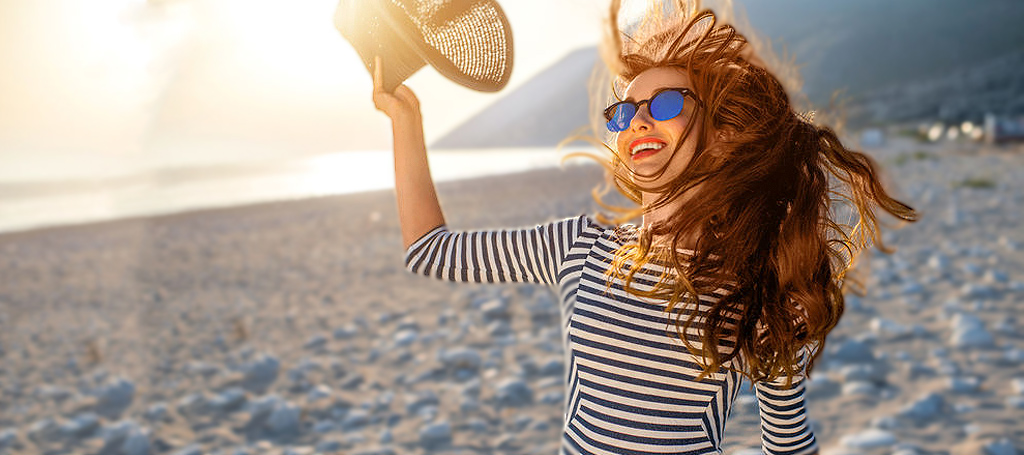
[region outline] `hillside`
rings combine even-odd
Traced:
[[[980,120],[983,113],[1024,114],[1024,26],[1024,2],[1013,0],[982,0],[971,2],[952,0],[905,0],[898,2],[863,0],[855,2],[816,2],[812,0],[746,0],[739,3],[760,38],[769,40],[778,55],[792,56],[804,81],[803,91],[816,108],[826,107],[834,93],[846,103],[850,128],[891,121]],[[467,148],[552,146],[588,123],[589,102],[587,83],[597,59],[596,48],[584,48],[571,53],[527,83],[507,95],[433,144],[437,148]]]

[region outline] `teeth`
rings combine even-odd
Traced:
[[[634,147],[631,152],[631,155],[634,155],[644,150],[653,149],[657,150],[663,148],[666,144],[651,142],[645,142]]]

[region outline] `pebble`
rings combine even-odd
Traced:
[[[527,383],[520,379],[506,379],[498,383],[496,397],[499,405],[510,407],[518,407],[530,404],[533,400],[533,392]]]
[[[173,453],[173,455],[203,455],[202,448],[195,444],[191,444]]]
[[[116,419],[129,407],[133,400],[135,391],[135,384],[128,380],[123,378],[116,378],[102,387],[101,387],[97,394],[98,401],[96,407],[97,414],[110,419]]]
[[[1008,363],[1012,365],[1016,365],[1024,363],[1024,350],[1012,348],[1005,351],[1003,355],[1004,360]]]
[[[857,395],[862,396],[876,396],[880,393],[878,388],[873,382],[859,381],[855,381],[851,382],[842,383],[841,393],[845,396]]]
[[[323,384],[319,384],[307,393],[307,401],[311,403],[330,397],[334,394],[331,388]]]
[[[918,324],[909,325],[901,324],[884,318],[876,317],[870,321],[870,327],[876,334],[896,339],[901,339],[909,337],[919,337],[925,335],[927,331],[924,327]]]
[[[475,377],[479,371],[483,362],[482,356],[478,351],[468,348],[458,348],[439,352],[439,359],[448,373],[454,375],[460,380],[464,381]]]
[[[364,449],[359,451],[354,452],[353,455],[396,455],[395,450],[390,447],[381,447],[377,448]]]
[[[466,423],[462,425],[462,428],[468,431],[479,434],[483,434],[488,432],[490,427],[486,421],[480,418],[473,418],[469,419]]]
[[[87,412],[76,416],[63,424],[60,429],[63,434],[67,437],[78,438],[86,437],[93,433],[100,428],[100,423],[99,418],[96,414]]]
[[[190,374],[194,374],[208,378],[213,376],[221,371],[221,367],[210,363],[195,361],[197,362],[191,362],[186,366],[185,371]]]
[[[957,348],[982,348],[994,346],[994,338],[988,331],[983,328],[972,327],[955,331],[950,338],[950,344]]]
[[[860,363],[862,364],[844,365],[839,370],[839,374],[845,382],[871,382],[877,384],[884,384],[886,381],[886,367],[877,363]]]
[[[244,371],[244,378],[242,384],[245,389],[260,394],[265,393],[268,388],[276,381],[280,370],[280,363],[278,359],[268,354],[262,354],[259,358],[245,366]]]
[[[243,406],[247,400],[246,393],[243,389],[236,387],[232,387],[212,397],[208,402],[211,407],[221,412],[231,412]]]
[[[946,384],[949,390],[955,393],[966,394],[974,393],[979,391],[981,380],[976,377],[950,377],[946,379]]]
[[[495,320],[487,325],[487,330],[492,338],[502,338],[507,336],[512,335],[513,331],[510,323],[506,320]]]
[[[950,264],[949,259],[945,256],[941,254],[936,253],[929,257],[927,262],[928,266],[936,270],[941,271],[945,271],[949,268]]]
[[[550,405],[559,404],[564,400],[564,393],[560,391],[555,391],[551,392],[548,392],[541,396],[540,401],[541,403]]]
[[[805,383],[807,396],[810,398],[824,398],[832,396],[841,391],[841,387],[839,383],[821,374],[812,375]]]
[[[507,301],[503,299],[494,299],[482,303],[479,308],[483,316],[485,321],[507,320],[512,315],[510,314]]]
[[[131,435],[142,431],[135,422],[130,420],[123,420],[107,425],[102,428],[101,435],[104,442],[104,446],[110,448],[121,447]]]
[[[998,293],[995,288],[988,284],[974,283],[968,283],[961,286],[960,291],[961,296],[966,299],[993,299],[997,297]]]
[[[45,418],[40,420],[39,420],[30,425],[26,432],[29,439],[37,443],[41,443],[58,439],[60,434],[60,427],[53,418]]]
[[[1011,396],[1006,398],[1005,403],[1005,407],[1009,409],[1024,409],[1024,396]]]
[[[125,439],[121,446],[121,455],[148,455],[151,450],[151,445],[149,436],[147,432],[140,429],[134,429]]]
[[[995,269],[988,269],[985,273],[982,279],[988,283],[1005,283],[1009,282],[1009,275],[999,270]]]
[[[327,337],[321,334],[311,335],[303,345],[304,349],[318,351],[322,350],[326,347],[327,341]]]
[[[338,429],[336,423],[330,420],[321,420],[314,423],[312,428],[312,432],[321,434],[332,433]]]
[[[871,419],[871,427],[884,430],[889,430],[898,428],[901,426],[900,422],[897,418],[890,416],[882,416]]]
[[[936,416],[941,412],[945,402],[941,395],[934,392],[929,392],[906,406],[900,411],[900,415],[918,419],[929,419]]]
[[[12,446],[17,439],[17,430],[8,428],[0,431],[0,448],[6,448]]]
[[[893,434],[887,431],[878,429],[869,429],[862,432],[843,436],[840,440],[840,444],[846,447],[865,450],[892,446],[898,441]]]
[[[1011,381],[1011,385],[1013,390],[1016,394],[1020,395],[1024,394],[1024,378],[1016,378]]]
[[[419,436],[420,444],[426,448],[430,449],[448,445],[452,442],[452,431],[450,423],[446,421],[441,421],[427,424],[420,429]]]
[[[368,425],[370,421],[370,415],[367,411],[359,409],[354,409],[348,412],[340,424],[342,431],[353,431]]]
[[[202,394],[198,393],[193,393],[185,396],[177,401],[177,409],[179,413],[187,418],[190,418],[207,412],[208,402]]]
[[[953,405],[953,410],[957,413],[966,413],[971,412],[977,409],[977,406],[971,403],[957,403]]]
[[[561,358],[551,358],[544,363],[540,368],[538,374],[542,376],[553,376],[560,377],[564,374],[563,361]]]
[[[843,362],[858,363],[867,363],[876,361],[875,356],[870,347],[864,342],[854,339],[848,339],[838,344],[832,351],[831,359]]]
[[[358,334],[358,327],[352,324],[342,327],[338,328],[333,331],[333,338],[339,340],[345,340],[350,339],[354,337]]]
[[[163,402],[157,402],[148,407],[144,414],[145,418],[152,421],[159,421],[165,419],[168,415],[167,404]]]
[[[436,393],[432,390],[428,389],[417,392],[414,394],[409,394],[405,396],[406,406],[406,411],[410,414],[419,414],[424,407],[436,407],[440,405],[440,400]]]
[[[1009,439],[1002,439],[995,441],[984,444],[984,450],[986,455],[1016,455],[1017,453],[1016,449],[1013,444]]]
[[[397,332],[394,336],[394,343],[396,347],[407,347],[413,345],[417,340],[419,336],[417,330],[408,329]]]
[[[36,389],[36,394],[39,398],[61,402],[66,400],[73,395],[72,391],[62,387],[45,385]]]
[[[984,323],[976,316],[972,314],[958,313],[953,316],[952,321],[953,333],[950,339],[951,344],[957,348],[976,348],[989,347],[994,344],[994,339],[990,333],[984,328]]]
[[[272,433],[279,436],[289,436],[297,433],[300,426],[300,409],[296,406],[283,400],[273,409],[266,422],[267,426]]]
[[[261,426],[269,416],[284,400],[276,395],[267,395],[254,400],[249,401],[244,407],[250,416],[248,426]]]

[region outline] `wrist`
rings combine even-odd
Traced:
[[[409,113],[398,115],[392,118],[392,127],[395,132],[403,131],[408,132],[422,131],[422,116],[417,112],[413,113]]]

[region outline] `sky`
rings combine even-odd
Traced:
[[[390,147],[390,121],[371,104],[372,79],[349,44],[333,26],[335,0],[104,0],[92,3],[79,0],[0,0],[0,182],[34,178],[38,174],[65,168],[68,173],[116,173],[117,168],[141,162],[167,167]],[[420,97],[428,144],[576,48],[597,43],[605,3],[592,0],[516,0],[501,2],[513,30],[514,66],[509,85],[499,93],[478,93],[447,80],[431,68],[423,68],[406,82]]]

